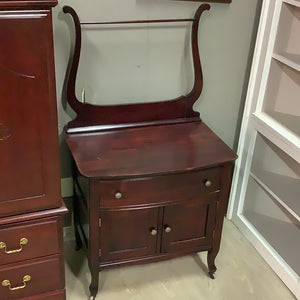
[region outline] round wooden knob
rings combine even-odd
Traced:
[[[115,199],[119,199],[122,198],[122,193],[120,192],[116,192],[115,195]]]
[[[0,123],[0,141],[3,141],[9,138],[11,135],[10,129],[4,125],[5,124]]]
[[[165,232],[167,233],[171,232],[172,228],[171,230],[171,227],[167,226],[166,228],[165,226]]]
[[[205,187],[210,187],[212,185],[212,181],[208,180],[206,180],[204,184],[205,184]]]
[[[158,235],[157,234],[157,230],[153,228],[151,231],[151,235],[154,236]]]

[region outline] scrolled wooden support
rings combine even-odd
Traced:
[[[194,85],[190,93],[185,97],[190,98],[192,99],[190,100],[189,101],[192,106],[197,100],[200,96],[202,91],[203,85],[203,77],[201,64],[200,59],[198,43],[198,31],[200,18],[202,14],[205,10],[210,10],[210,5],[208,4],[204,4],[200,5],[195,14],[193,23],[192,28],[192,37],[191,35],[192,43],[192,50],[194,69]]]
[[[177,98],[158,102],[126,104],[116,105],[95,105],[80,102],[76,97],[75,88],[81,49],[81,24],[78,15],[72,7],[68,6],[63,6],[63,11],[71,15],[74,21],[76,36],[74,54],[70,71],[67,81],[67,96],[68,102],[77,115],[76,119],[67,124],[69,128],[86,127],[94,127],[113,124],[139,124],[143,123],[148,124],[170,122],[171,119],[175,122],[183,122],[199,120],[199,113],[193,110],[193,106],[200,96],[202,91],[203,83],[203,79],[198,44],[198,30],[200,18],[203,12],[210,9],[210,4],[201,4],[197,10],[193,19],[150,20],[128,21],[129,23],[142,22],[148,23],[151,22],[157,22],[159,23],[171,21],[171,22],[192,21],[192,31],[191,36],[194,73],[194,84],[192,90],[186,95],[181,96]],[[102,22],[91,22],[90,25],[104,23]],[[111,23],[123,23],[121,22],[108,22]]]
[[[63,12],[66,13],[70,14],[72,16],[75,27],[75,32],[76,36],[75,43],[73,58],[69,75],[68,74],[67,89],[67,96],[68,102],[74,111],[77,112],[84,106],[76,97],[75,87],[76,85],[76,79],[78,70],[81,48],[81,28],[79,18],[77,14],[73,8],[69,6],[64,6],[63,8]]]

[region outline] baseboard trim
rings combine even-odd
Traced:
[[[61,193],[63,198],[68,197],[72,197],[73,195],[73,179],[72,177],[68,177],[66,178],[61,178]]]
[[[74,231],[73,226],[66,226],[68,227],[64,227],[63,230],[64,241],[71,241],[75,240],[74,233]]]

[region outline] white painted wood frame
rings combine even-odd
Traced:
[[[300,300],[300,141],[300,0],[265,0],[263,4],[248,89],[238,148],[239,157],[235,167],[228,212],[228,216],[255,247],[296,297]]]

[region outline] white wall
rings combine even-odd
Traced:
[[[80,99],[82,87],[86,88],[86,98],[101,104],[166,100],[184,94],[191,88],[193,81],[189,43],[189,26],[174,26],[154,25],[150,26],[135,26],[125,27],[115,26],[97,27],[93,30],[85,30],[83,34],[83,48],[77,83],[77,94]],[[211,4],[211,10],[203,14],[199,30],[199,46],[204,78],[204,88],[201,96],[195,105],[195,110],[200,111],[201,117],[229,146],[233,147],[240,120],[240,111],[243,105],[248,78],[254,39],[256,32],[261,0],[233,0],[232,4]],[[63,89],[70,48],[71,47],[73,24],[70,17],[62,12],[63,5],[70,5],[76,10],[82,21],[106,21],[139,19],[183,18],[192,17],[199,3],[186,1],[158,0],[104,0],[98,1],[84,0],[61,0],[53,12],[56,73],[59,125],[61,145],[62,177],[70,177],[70,156],[63,138],[63,128],[75,115],[67,105]]]

